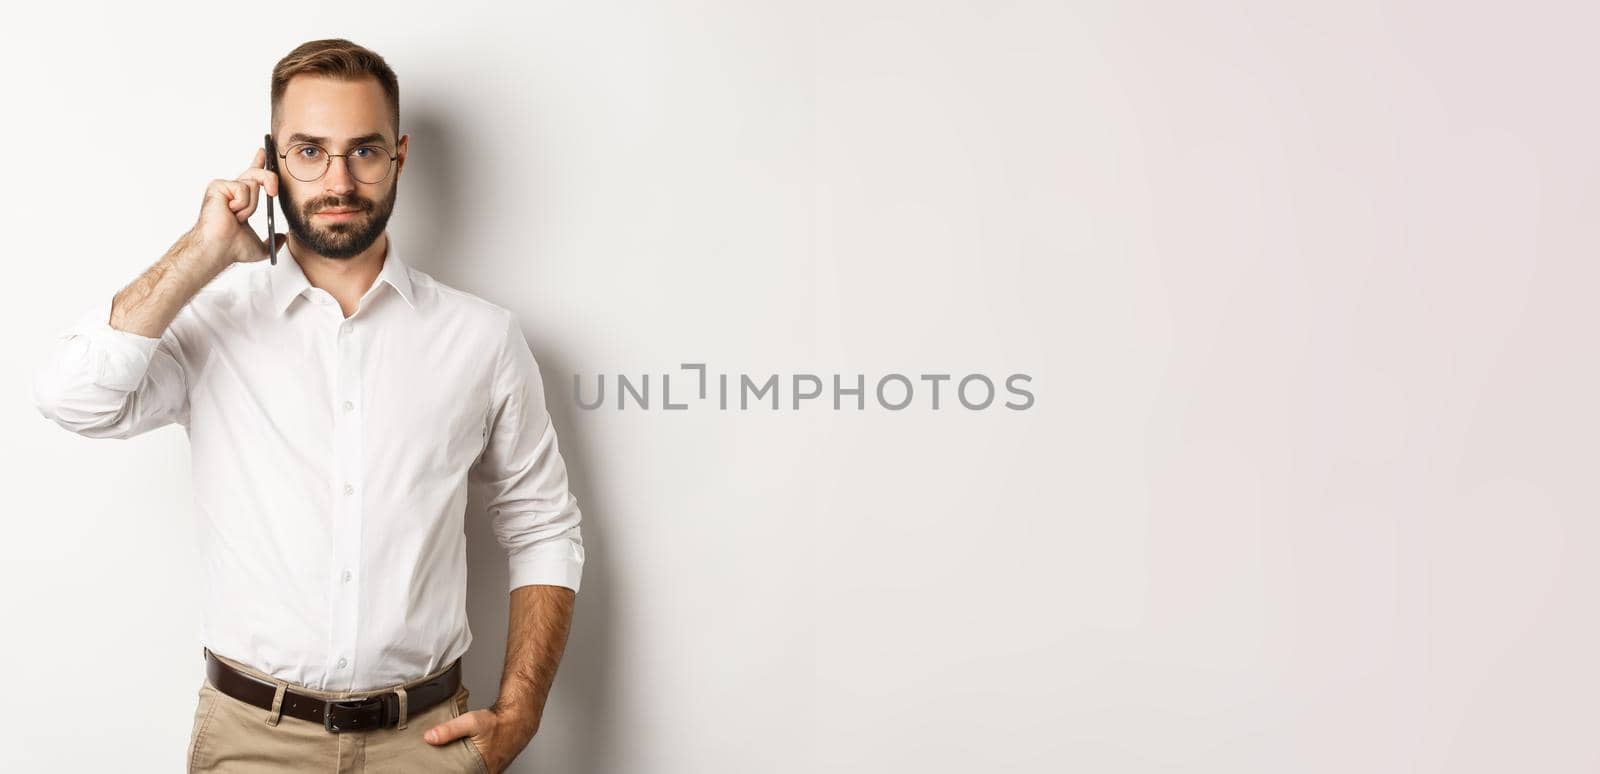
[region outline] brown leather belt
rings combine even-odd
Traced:
[[[334,733],[396,726],[399,718],[399,695],[392,691],[360,699],[331,700],[305,695],[286,687],[281,706],[282,714],[324,725],[325,729]],[[212,685],[222,693],[261,708],[271,710],[278,686],[240,672],[218,659],[206,649],[205,653],[207,676]],[[408,716],[414,716],[456,694],[460,685],[461,662],[459,658],[447,670],[431,680],[406,688]]]

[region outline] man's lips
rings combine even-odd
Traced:
[[[358,210],[341,210],[332,209],[319,211],[313,215],[337,221],[351,219],[361,212]]]

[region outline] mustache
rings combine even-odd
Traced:
[[[313,214],[327,210],[352,210],[358,212],[367,212],[373,208],[373,204],[367,200],[361,199],[340,200],[336,199],[324,199],[306,203],[304,210],[309,214]]]

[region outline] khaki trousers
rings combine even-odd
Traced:
[[[200,688],[188,752],[188,771],[245,774],[273,772],[311,772],[333,774],[363,772],[407,774],[430,772],[488,774],[488,768],[470,737],[462,737],[441,747],[430,744],[421,737],[428,729],[466,712],[469,693],[464,683],[453,697],[416,714],[401,718],[402,726],[338,733],[329,732],[320,724],[259,708],[218,691],[206,678]],[[295,692],[326,699],[365,698],[383,691],[329,692],[294,686]],[[289,684],[219,654],[217,659],[256,678],[283,686]],[[433,678],[447,667],[405,685],[409,687]]]

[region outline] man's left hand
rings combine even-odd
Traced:
[[[486,709],[472,710],[428,730],[423,739],[436,746],[447,745],[464,736],[469,737],[469,743],[474,745],[487,764],[490,774],[500,774],[531,740],[536,730],[520,716],[495,705]]]

